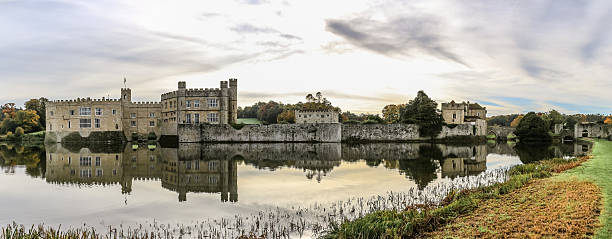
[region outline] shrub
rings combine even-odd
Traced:
[[[515,133],[521,141],[550,141],[551,137],[548,132],[548,127],[546,122],[540,117],[533,112],[530,112],[522,118],[516,129]]]
[[[231,124],[231,126],[235,129],[239,130],[243,128],[246,124],[245,124],[239,123],[241,124]]]
[[[157,138],[156,134],[154,132],[150,132],[147,137],[148,140],[156,140]]]
[[[21,127],[17,127],[15,130],[15,135],[16,137],[20,137],[24,135],[24,129]]]
[[[131,137],[132,139],[132,141],[138,141],[139,139],[139,135],[136,133],[132,133]]]
[[[375,120],[366,120],[361,123],[362,124],[378,124],[381,123]]]

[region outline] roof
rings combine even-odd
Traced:
[[[472,103],[474,104],[469,104],[469,109],[485,109],[477,103]]]

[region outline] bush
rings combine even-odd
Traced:
[[[24,135],[24,129],[21,127],[17,127],[15,130],[15,135],[16,137],[20,137]]]
[[[136,133],[132,133],[131,137],[132,141],[138,141],[139,139],[139,135]]]
[[[362,124],[378,124],[381,123],[375,120],[366,120],[361,123]]]
[[[241,124],[231,124],[231,125],[234,129],[239,130],[243,128],[246,124],[245,124],[239,123]]]
[[[150,132],[147,137],[148,140],[156,140],[157,138],[156,134],[154,132]]]

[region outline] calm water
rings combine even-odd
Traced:
[[[26,225],[43,223],[47,225],[80,226],[84,223],[99,228],[109,225],[136,225],[154,221],[164,223],[191,223],[209,218],[230,218],[236,215],[244,215],[271,208],[289,209],[296,206],[325,205],[352,197],[368,197],[393,192],[421,189],[441,181],[481,174],[486,171],[546,158],[578,154],[588,151],[590,146],[573,144],[557,146],[517,147],[507,144],[489,144],[470,146],[419,144],[382,144],[186,144],[173,148],[143,145],[91,146],[87,148],[57,144],[44,147],[26,147],[15,145],[0,145],[0,224],[5,225],[14,221]]]

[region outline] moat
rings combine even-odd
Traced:
[[[188,224],[209,219],[231,218],[237,215],[247,215],[270,209],[291,210],[296,207],[311,207],[315,205],[326,205],[356,197],[367,198],[391,192],[405,192],[411,190],[422,190],[437,183],[465,177],[482,175],[490,171],[518,164],[549,158],[583,154],[590,149],[589,145],[574,144],[530,146],[516,146],[511,144],[491,142],[487,144],[463,146],[436,144],[393,144],[389,143],[367,144],[180,144],[176,147],[163,147],[159,145],[100,145],[88,147],[54,144],[43,146],[0,145],[0,215],[12,215],[0,218],[0,225],[9,223],[59,225],[65,228],[87,225],[98,228],[121,225],[128,226],[151,223]]]

